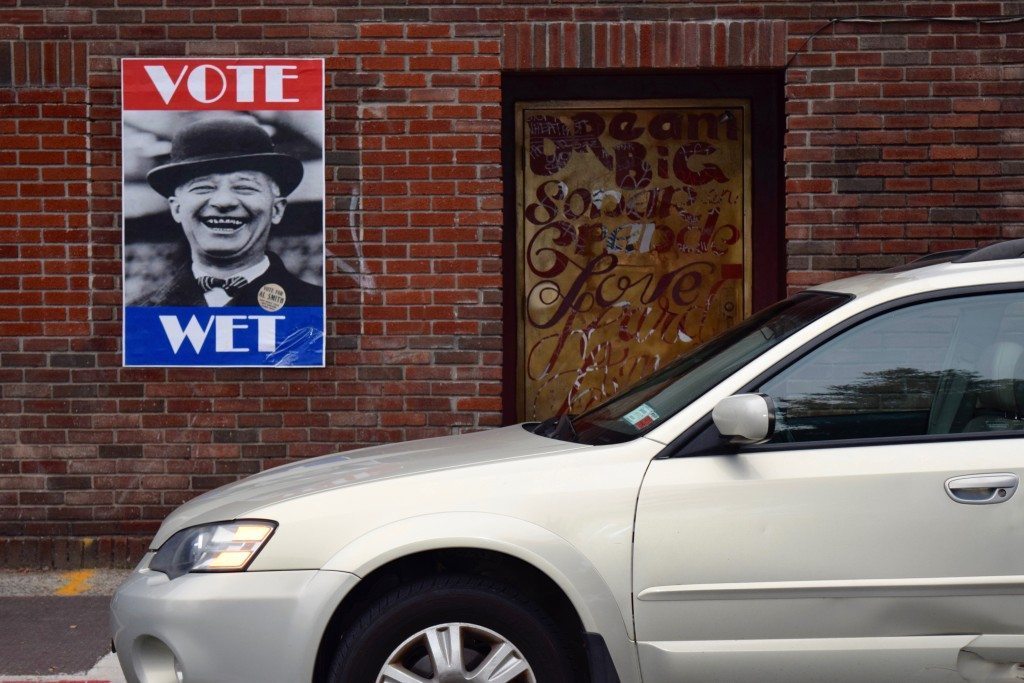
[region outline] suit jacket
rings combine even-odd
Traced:
[[[289,272],[279,257],[274,252],[266,252],[270,262],[268,270],[244,287],[226,306],[258,306],[257,295],[261,287],[270,283],[278,285],[285,290],[285,307],[308,306],[323,306],[323,291],[321,287],[305,282]],[[189,262],[175,272],[170,282],[160,288],[129,303],[130,306],[185,306],[206,307],[207,303],[202,290],[196,281]]]

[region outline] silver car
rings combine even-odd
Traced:
[[[508,682],[907,681],[1019,680],[1024,673],[1024,498],[1016,495],[1024,462],[1024,239],[966,253],[940,255],[900,271],[861,276],[814,288],[764,310],[589,413],[479,433],[371,448],[280,467],[200,496],[170,514],[111,606],[115,647],[129,682],[166,683],[325,681],[336,683]]]

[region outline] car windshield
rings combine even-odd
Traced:
[[[537,427],[536,432],[543,435],[593,445],[616,443],[629,440],[649,431],[684,408],[744,365],[802,328],[849,300],[849,296],[823,292],[803,292],[763,310],[731,329],[693,348],[659,371],[601,405],[579,416],[552,418]]]

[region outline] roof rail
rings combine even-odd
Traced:
[[[966,254],[953,260],[954,263],[970,263],[983,261],[1002,260],[1018,258],[1024,257],[1024,239],[1015,239],[994,244],[973,250]]]
[[[882,272],[902,272],[936,264],[941,263],[951,262],[958,258],[971,253],[973,249],[958,249],[936,252],[923,255],[916,259],[904,264],[886,269]]]

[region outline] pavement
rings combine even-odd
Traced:
[[[109,603],[114,590],[131,573],[125,570],[84,569],[72,571],[38,571],[0,570],[0,683],[125,683],[116,655],[110,652]]]

